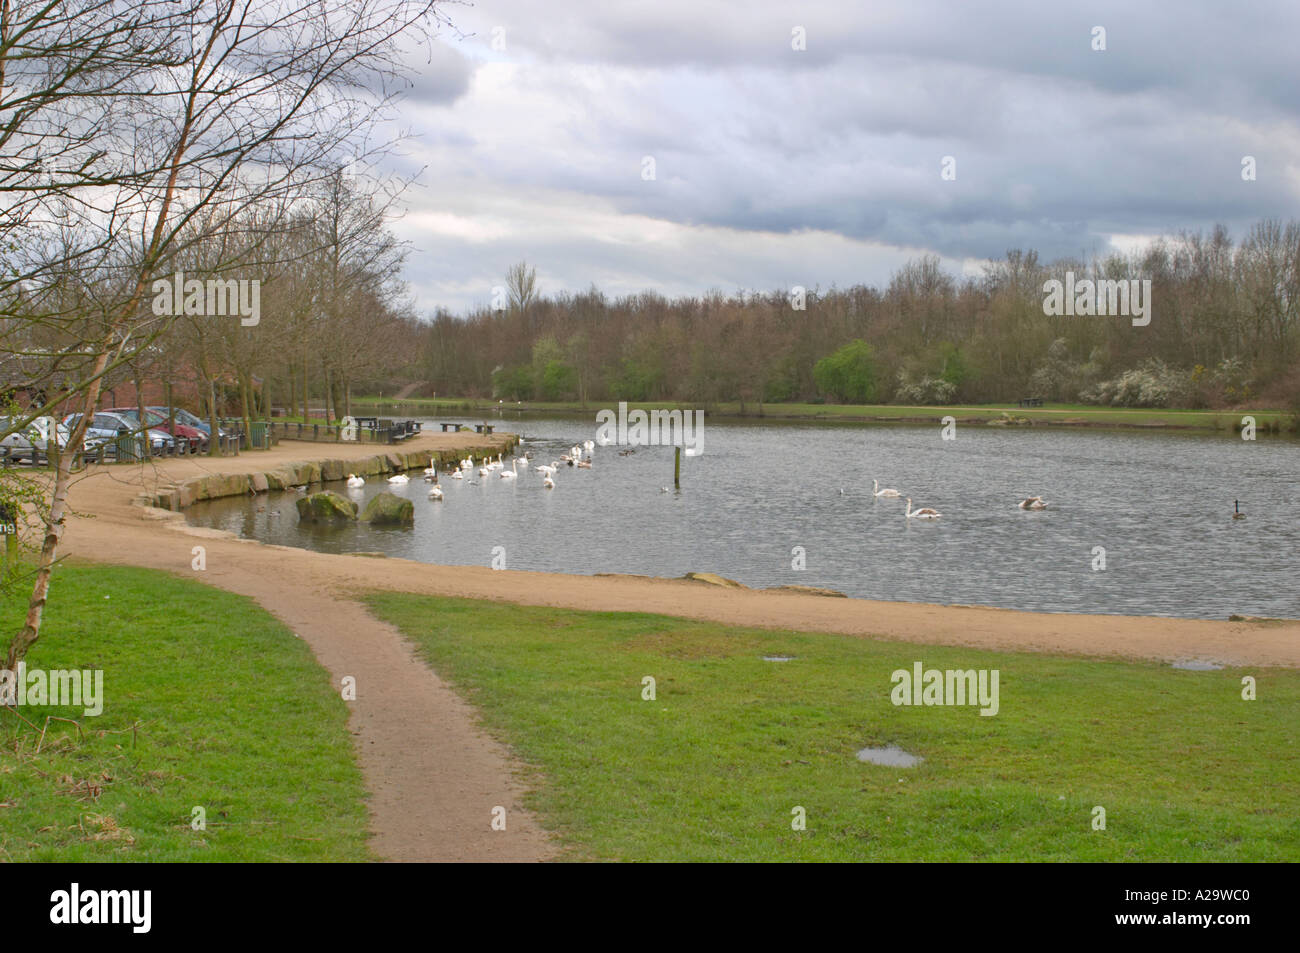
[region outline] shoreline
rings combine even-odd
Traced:
[[[903,426],[940,425],[945,415],[952,415],[959,424],[1004,427],[1036,427],[1219,434],[1240,434],[1242,416],[1249,415],[1257,417],[1257,433],[1270,436],[1300,435],[1300,416],[1284,410],[1162,410],[1158,408],[1074,408],[1070,409],[962,406],[927,408],[899,405],[897,413],[863,413],[784,409],[814,406],[773,404],[755,405],[756,410],[742,412],[735,409],[700,408],[674,401],[654,402],[627,402],[630,409],[703,409],[710,419],[731,422],[771,421],[776,422],[868,424],[893,424]],[[594,414],[599,403],[590,401],[586,407],[573,403],[503,405],[477,399],[421,398],[401,400],[355,397],[353,403],[366,408],[407,408],[429,418],[491,415],[500,419],[508,416],[541,418]],[[891,405],[865,405],[874,410],[887,408]],[[1189,416],[1190,421],[1171,419]],[[827,404],[826,408],[845,406]]]
[[[228,532],[190,526],[181,513],[148,505],[142,498],[195,477],[237,475],[275,468],[306,456],[298,446],[231,457],[163,460],[146,467],[106,467],[79,475],[71,496],[78,515],[69,518],[64,553],[84,559],[165,569],[254,595],[265,604],[319,600],[326,604],[364,590],[382,590],[598,611],[646,612],[758,628],[829,632],[888,641],[1169,662],[1184,659],[1206,659],[1229,665],[1261,665],[1300,668],[1300,621],[1225,621],[1163,617],[1030,612],[1000,608],[877,601],[790,591],[731,588],[692,580],[613,575],[576,575],[427,564],[396,558],[327,554],[240,538]],[[410,451],[492,450],[514,434],[468,440],[461,434],[426,434],[411,442]],[[353,461],[371,454],[371,446],[331,448],[331,459]],[[202,539],[207,553],[207,572],[193,572],[191,549]]]

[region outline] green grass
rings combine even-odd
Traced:
[[[982,422],[998,418],[1004,413],[1042,423],[1064,426],[1088,425],[1121,428],[1178,428],[1232,432],[1246,413],[1254,415],[1259,432],[1296,430],[1296,414],[1276,409],[1222,411],[1178,409],[1102,407],[1082,404],[1049,403],[1040,408],[1020,408],[1014,403],[930,406],[892,405],[853,405],[798,403],[747,403],[743,409],[734,401],[708,404],[708,415],[716,417],[829,420],[891,422],[935,422],[949,414],[959,422]],[[611,402],[590,401],[585,409],[579,402],[504,402],[458,398],[413,398],[397,401],[390,398],[353,397],[353,403],[368,409],[401,408],[453,415],[488,412],[498,409],[542,413],[594,414],[598,408],[615,407]],[[697,406],[687,403],[668,401],[628,401],[629,409],[671,409]]]
[[[304,643],[249,599],[158,572],[140,569],[63,567],[56,570],[41,640],[26,658],[30,669],[103,669],[104,710],[98,717],[84,717],[81,709],[23,706],[16,711],[40,727],[48,714],[79,720],[84,737],[70,724],[51,721],[38,755],[38,733],[8,712],[0,714],[0,861],[352,861],[369,859],[361,775],[353,759],[345,705]],[[7,635],[22,621],[26,595],[18,592],[0,601]],[[206,810],[206,831],[190,827],[195,805]]]
[[[1300,674],[1286,670],[1190,672],[1159,665],[932,647],[838,636],[735,628],[645,614],[595,613],[378,593],[369,605],[412,637],[425,659],[478,706],[487,726],[540,773],[530,804],[570,847],[572,857],[645,861],[1077,860],[1100,861],[1300,860]],[[890,702],[891,673],[921,660],[926,667],[1000,670],[1000,713],[983,718],[975,707],[896,707]],[[893,743],[925,758],[912,770],[857,762],[860,747]],[[1242,674],[1258,678],[1258,701],[1241,700]],[[657,700],[641,700],[644,676],[657,679]],[[1106,809],[1106,831],[1092,830],[1093,806]],[[793,831],[791,810],[806,809],[807,830]],[[762,654],[795,654],[795,662],[763,662]]]

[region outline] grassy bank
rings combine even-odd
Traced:
[[[686,860],[810,861],[905,860],[1275,861],[1300,859],[1300,832],[1293,810],[1300,793],[1300,673],[1257,669],[1258,701],[1241,700],[1241,671],[1181,672],[1162,665],[1072,659],[876,642],[840,636],[740,629],[644,614],[592,613],[379,593],[369,600],[373,609],[409,634],[426,660],[478,706],[487,725],[542,773],[532,804],[580,857],[649,861]],[[983,718],[974,707],[896,707],[890,702],[891,674],[920,660],[926,667],[1000,670],[1000,712]],[[855,756],[860,747],[894,743],[926,760],[910,770],[862,763]],[[806,809],[806,831],[792,830],[792,809]],[[645,676],[656,678],[656,700],[642,700]],[[1106,830],[1092,830],[1095,806],[1106,809]],[[798,656],[790,662],[764,662],[767,653]]]
[[[1046,404],[1040,408],[1021,408],[1013,404],[930,406],[878,405],[848,405],[804,403],[764,404],[721,402],[706,406],[708,416],[716,418],[865,422],[934,423],[948,415],[963,423],[988,423],[1006,415],[1039,424],[1058,426],[1159,429],[1164,428],[1230,432],[1240,428],[1243,415],[1254,415],[1258,432],[1295,432],[1298,422],[1295,413],[1274,409],[1222,411],[1142,408],[1116,408],[1077,404]],[[577,402],[504,402],[458,398],[424,398],[395,401],[390,398],[363,397],[352,399],[355,406],[374,413],[463,416],[485,414],[501,410],[520,413],[592,415],[607,405],[589,401],[586,407]],[[679,402],[629,402],[629,408],[667,409],[693,407]]]
[[[103,713],[86,718],[81,709],[27,706],[16,709],[35,729],[8,712],[0,714],[0,859],[38,861],[336,861],[369,859],[361,775],[353,759],[345,705],[303,642],[249,599],[157,572],[137,569],[63,567],[56,572],[41,641],[26,658],[29,669],[103,669]],[[1,602],[6,635],[20,624],[26,603],[22,593]],[[81,727],[51,720],[42,742],[39,730],[49,714],[77,720]],[[206,830],[191,827],[196,805],[206,811]]]

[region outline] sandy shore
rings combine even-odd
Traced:
[[[1266,623],[1053,613],[833,598],[801,594],[725,589],[688,581],[612,576],[589,576],[494,570],[484,567],[438,566],[402,560],[326,554],[256,543],[200,529],[129,504],[138,493],[205,473],[272,469],[289,461],[370,456],[373,447],[285,443],[274,450],[235,457],[167,460],[146,469],[115,467],[89,472],[74,488],[73,503],[80,512],[96,516],[69,520],[65,552],[93,559],[190,572],[192,536],[205,535],[210,566],[228,559],[265,570],[288,599],[296,591],[383,589],[582,609],[646,611],[739,625],[799,629],[913,642],[1070,654],[1168,660],[1196,657],[1229,663],[1300,667],[1300,621]],[[427,434],[403,446],[409,450],[458,446],[494,447],[493,438],[468,438],[461,434]]]

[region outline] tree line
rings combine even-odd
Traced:
[[[1138,252],[1090,261],[1064,260],[1045,265],[1034,251],[1013,250],[975,276],[960,278],[943,271],[936,256],[924,256],[903,266],[883,289],[862,285],[828,290],[713,293],[670,299],[652,292],[611,299],[594,287],[578,294],[537,295],[535,271],[520,265],[510,271],[505,301],[458,316],[440,310],[420,329],[419,358],[399,371],[429,381],[438,393],[512,400],[591,400],[738,401],[742,406],[789,401],[925,404],[1004,401],[1032,395],[1055,401],[1137,406],[1225,407],[1255,402],[1284,407],[1300,407],[1300,223],[1264,220],[1234,243],[1223,226],[1155,242]],[[1137,328],[1127,316],[1048,316],[1044,309],[1044,284],[1071,270],[1078,280],[1151,280],[1152,321]]]

